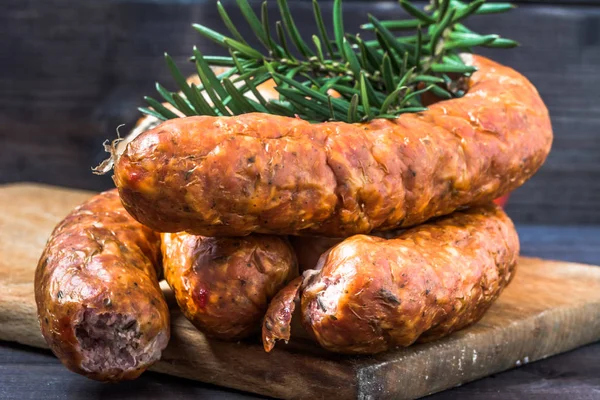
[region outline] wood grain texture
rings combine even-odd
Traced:
[[[453,387],[459,384],[577,347],[600,339],[600,269],[578,264],[522,258],[516,278],[480,323],[440,341],[367,357],[347,357],[327,353],[308,342],[297,340],[267,355],[256,339],[235,343],[227,343],[207,339],[177,312],[173,311],[173,328],[172,341],[154,371],[278,397],[291,398],[411,398]],[[5,211],[0,217],[0,339],[38,347],[46,347],[39,331],[33,298],[32,276],[37,260],[47,237],[56,223],[90,194],[36,185],[18,184],[0,187],[0,207]]]
[[[574,400],[591,400],[600,398],[600,364],[597,360],[600,356],[600,343],[583,347],[571,352],[550,358],[544,361],[526,365],[503,374],[493,375],[489,378],[481,380],[428,397],[427,400],[451,400],[455,399],[468,400],[480,399],[491,400],[518,400],[522,399],[535,400],[565,399]]]
[[[223,28],[213,1],[121,0],[97,1],[47,0],[5,0],[0,18],[3,34],[0,39],[0,135],[3,145],[0,151],[0,182],[37,181],[72,187],[100,190],[111,186],[110,177],[94,177],[89,169],[104,157],[101,144],[104,139],[114,138],[116,126],[124,123],[123,132],[132,126],[139,114],[135,108],[142,104],[142,96],[154,94],[154,82],[159,81],[174,89],[161,53],[168,51],[187,73],[193,67],[185,61],[196,44],[207,54],[221,51],[212,43],[204,40],[189,26],[193,21],[219,29]],[[600,0],[569,1],[557,0],[558,4],[524,1],[510,14],[478,17],[468,21],[471,27],[482,32],[497,32],[522,42],[521,48],[509,51],[497,50],[481,52],[517,69],[532,80],[549,106],[556,137],[553,150],[546,164],[530,183],[515,193],[509,204],[509,210],[517,223],[558,224],[600,224],[600,149],[599,110],[600,75],[597,68],[600,63]],[[355,29],[368,11],[381,18],[403,17],[402,12],[396,1],[347,1],[344,5],[347,29]],[[291,6],[303,34],[313,32],[310,1],[292,1]],[[245,37],[254,38],[230,0],[224,2],[234,22]],[[325,19],[331,18],[331,1],[323,3]],[[268,1],[272,21],[276,19],[276,1]]]

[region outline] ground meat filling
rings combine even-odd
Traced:
[[[92,309],[85,309],[82,320],[75,327],[75,335],[81,348],[82,359],[81,366],[89,372],[95,372],[124,371],[136,369],[152,363],[159,359],[161,354],[161,349],[166,343],[167,338],[161,333],[150,341],[147,348],[141,347],[142,337],[137,320],[130,315],[118,313],[97,312]]]

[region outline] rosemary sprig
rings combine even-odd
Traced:
[[[266,51],[253,48],[239,32],[221,3],[217,1],[217,10],[228,30],[227,36],[202,25],[192,25],[200,34],[227,49],[230,57],[205,56],[195,47],[192,61],[196,64],[200,85],[188,84],[171,58],[165,55],[168,66],[180,91],[172,93],[157,83],[157,90],[161,97],[182,115],[203,115],[226,116],[257,112],[299,117],[311,121],[336,120],[350,122],[366,121],[375,118],[394,118],[404,113],[424,111],[421,96],[427,91],[442,99],[463,95],[455,77],[475,72],[475,68],[465,65],[459,56],[460,52],[469,52],[474,47],[510,48],[519,44],[494,34],[482,35],[465,28],[463,21],[471,15],[505,12],[513,7],[507,3],[485,4],[485,0],[478,0],[468,3],[457,0],[434,0],[423,10],[406,0],[399,0],[400,5],[412,19],[382,22],[370,14],[362,28],[365,34],[374,33],[375,40],[364,40],[360,33],[347,33],[344,26],[341,0],[334,0],[332,25],[333,37],[329,35],[317,0],[313,0],[313,12],[317,29],[310,44],[303,39],[299,32],[286,0],[276,0],[282,21],[276,21],[275,38],[271,32],[266,2],[262,4],[260,18],[246,0],[236,0],[239,10]],[[138,109],[143,113],[164,120],[179,116],[156,100],[146,96],[149,107]],[[279,100],[264,100],[256,87],[269,79],[275,79]],[[212,70],[211,66],[228,66],[232,69],[217,77]],[[336,91],[339,97],[332,97],[330,90]],[[406,30],[416,30],[416,34],[406,34]],[[404,31],[404,35],[396,36],[395,31]]]

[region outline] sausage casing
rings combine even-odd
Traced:
[[[185,233],[164,233],[162,237],[162,247],[165,278],[173,290],[177,301],[184,314],[198,329],[210,336],[225,340],[237,340],[260,330],[261,321],[272,298],[290,279],[299,275],[295,256],[287,240],[282,237],[263,235],[252,235],[240,238],[221,238],[197,236]]]
[[[279,293],[271,303],[263,324],[263,342],[268,352],[277,339],[289,340],[289,321],[294,310],[294,299],[299,295],[303,326],[322,346],[330,351],[353,354],[373,354],[399,346],[407,346],[417,341],[434,340],[478,321],[514,276],[519,250],[518,236],[511,221],[498,206],[488,205],[453,214],[408,230],[389,240],[373,236],[359,235],[348,238],[325,253],[321,258],[316,270],[305,272],[304,283],[295,282]]]
[[[136,219],[156,230],[170,232],[184,231],[207,236],[241,236],[254,232],[274,234],[317,235],[335,237],[413,226],[434,217],[448,214],[467,205],[486,203],[519,187],[541,167],[551,147],[552,131],[547,110],[533,85],[516,71],[478,56],[472,56],[470,63],[479,69],[468,81],[468,91],[464,97],[436,103],[423,113],[404,114],[394,120],[377,119],[367,123],[351,124],[336,122],[314,124],[298,119],[257,113],[228,117],[203,116],[174,119],[140,135],[129,144],[115,163],[114,178],[125,206]]]
[[[135,378],[159,358],[169,339],[170,332],[168,308],[159,286],[157,277],[160,271],[160,236],[134,220],[123,208],[116,189],[97,195],[70,213],[54,230],[39,261],[35,276],[35,296],[42,333],[50,348],[69,369],[97,380],[119,380]]]

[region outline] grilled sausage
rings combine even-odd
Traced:
[[[35,296],[42,333],[50,348],[69,369],[93,379],[113,381],[135,378],[159,358],[169,339],[170,333],[168,308],[157,280],[160,269],[160,235],[136,222],[122,207],[116,189],[95,196],[69,214],[54,230],[39,261],[35,275]]]
[[[489,205],[454,214],[411,229],[390,240],[364,235],[350,237],[324,254],[320,259],[316,270],[304,272],[305,278],[293,282],[276,296],[269,307],[263,323],[263,343],[266,350],[270,351],[278,339],[289,340],[289,325],[295,306],[294,300],[299,296],[303,325],[322,347],[335,352],[354,354],[373,354],[399,346],[407,346],[417,341],[434,340],[478,321],[514,276],[519,250],[518,236],[511,221],[499,207]]]
[[[298,275],[297,263],[291,247],[285,238],[274,236],[256,235],[240,238],[220,238],[196,236],[184,233],[167,233],[162,235],[162,247],[165,278],[173,290],[177,301],[185,316],[200,330],[210,336],[225,340],[237,340],[256,332],[260,331],[261,321],[272,298],[290,279]]]
[[[252,232],[347,237],[353,234],[412,226],[436,216],[445,215],[467,205],[483,204],[520,186],[538,170],[545,160],[551,146],[552,132],[547,110],[533,85],[517,72],[481,57],[473,56],[470,63],[479,68],[468,81],[468,91],[464,97],[435,103],[425,112],[402,115],[395,120],[376,119],[368,123],[352,124],[336,122],[313,124],[297,119],[256,113],[230,117],[203,116],[174,119],[143,133],[130,143],[116,161],[114,179],[127,209],[138,220],[156,230],[172,232],[183,231],[209,236],[229,236],[246,235]]]

